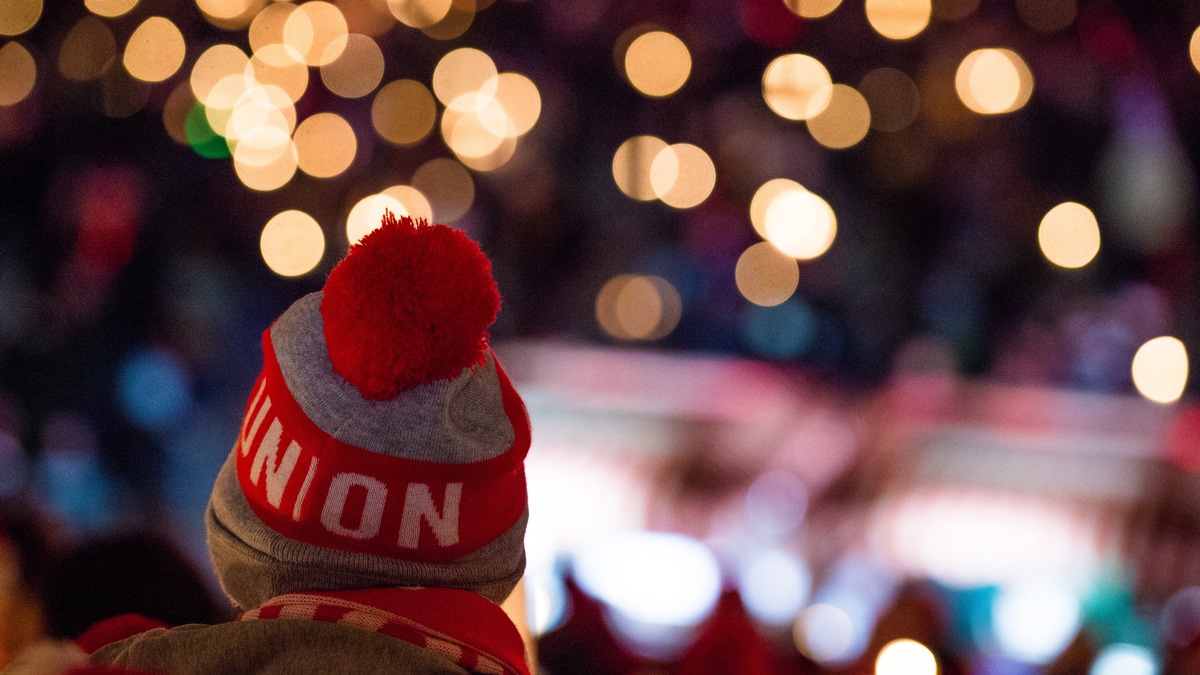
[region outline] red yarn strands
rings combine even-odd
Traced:
[[[477,244],[456,229],[386,212],[381,226],[351,247],[347,257],[333,270],[326,282],[321,307],[328,353],[335,372],[355,386],[366,399],[387,399],[412,386],[455,377],[467,368],[485,362],[488,331],[500,308],[500,298],[488,261]]]

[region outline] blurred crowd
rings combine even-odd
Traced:
[[[6,664],[46,643],[74,640],[102,619],[135,614],[170,625],[220,622],[233,614],[214,594],[209,574],[204,573],[169,534],[144,528],[116,531],[85,537],[71,534],[71,529],[57,516],[33,500],[11,496],[0,501],[0,664]]]

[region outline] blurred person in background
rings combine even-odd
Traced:
[[[100,620],[127,614],[138,614],[168,626],[198,623],[216,623],[229,617],[214,597],[201,573],[176,545],[165,536],[150,532],[132,532],[108,535],[81,544],[65,554],[51,566],[47,574],[43,601],[46,633],[50,638],[74,640]]]
[[[23,499],[6,498],[0,501],[0,666],[8,664],[20,653],[43,638],[45,634],[43,595],[47,581],[45,573],[62,537],[49,518],[31,503]]]

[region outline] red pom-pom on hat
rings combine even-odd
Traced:
[[[485,362],[489,327],[494,321],[501,305],[497,286],[491,275],[490,264],[478,245],[459,231],[443,225],[432,225],[386,212],[382,225],[351,247],[347,256],[333,271],[325,283],[321,307],[327,348],[334,370],[369,399],[387,399],[412,386],[458,376],[465,369]]]

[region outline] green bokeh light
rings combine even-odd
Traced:
[[[207,119],[205,107],[202,103],[196,102],[188,113],[185,123],[185,134],[189,144],[196,153],[203,157],[211,159],[222,159],[230,157],[230,151],[225,139],[213,130]]]

